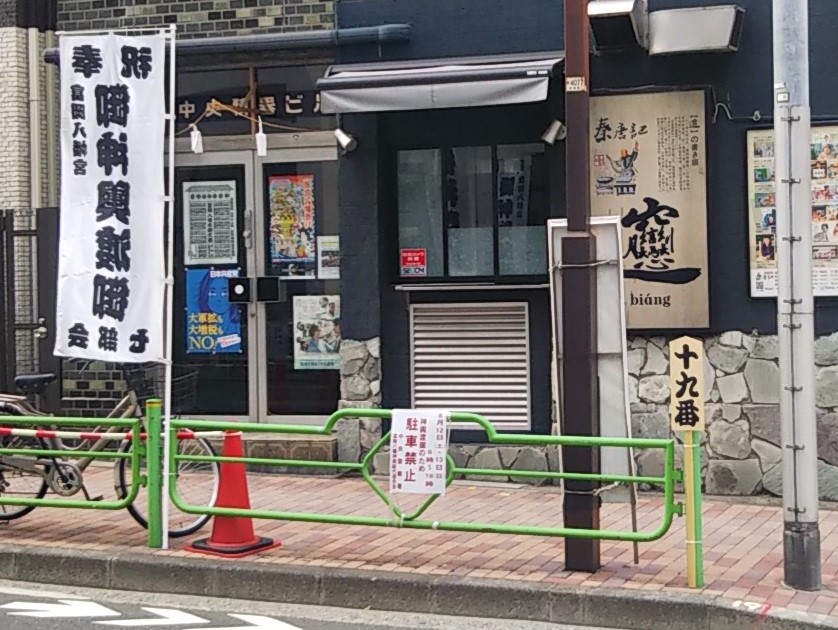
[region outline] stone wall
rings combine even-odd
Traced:
[[[380,338],[376,337],[368,340],[342,340],[340,349],[341,361],[341,387],[339,408],[376,408],[381,406],[381,373]],[[380,439],[382,434],[380,420],[347,418],[337,424],[336,431],[338,442],[338,460],[346,462],[359,462]]]
[[[759,336],[735,331],[705,339],[705,385],[707,429],[704,439],[702,476],[707,494],[750,495],[766,492],[775,495],[782,494],[782,476],[780,438],[778,344],[776,336]],[[670,437],[668,413],[669,390],[667,338],[631,338],[628,360],[633,430],[635,437]],[[819,471],[819,488],[821,500],[838,500],[838,333],[816,340]],[[640,452],[637,457],[640,474],[659,474],[662,468],[659,455],[653,452]]]

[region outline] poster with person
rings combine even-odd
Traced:
[[[293,296],[294,348],[294,367],[298,370],[339,370],[341,366],[339,350],[341,341],[340,314],[340,297],[336,295],[322,295],[318,296]]]
[[[310,174],[273,176],[269,178],[268,187],[270,222],[270,264],[277,266],[280,277],[290,280],[315,278],[317,262],[316,255],[314,176]]]
[[[748,190],[749,217],[750,287],[752,297],[776,297],[778,277],[776,255],[776,187],[774,133],[772,129],[748,131],[747,143],[749,183]],[[810,150],[811,168],[811,223],[813,274],[813,289],[816,296],[838,296],[838,153],[838,127],[834,126],[813,127]]]
[[[186,270],[186,354],[239,354],[243,353],[240,307],[229,302],[228,279],[240,276],[237,269],[190,268]]]

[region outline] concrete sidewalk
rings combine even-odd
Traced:
[[[181,550],[187,542],[209,534],[209,526],[198,536],[173,541],[170,551],[147,550],[146,535],[125,512],[40,509],[0,530],[0,578],[63,584],[302,603],[514,618],[633,628],[838,628],[838,510],[821,512],[824,589],[817,593],[796,592],[782,586],[782,518],[779,506],[708,499],[704,504],[706,587],[698,591],[686,588],[683,519],[678,518],[665,538],[640,546],[640,565],[632,564],[632,544],[602,541],[603,570],[593,575],[563,570],[563,539],[263,521],[255,521],[256,533],[282,540],[283,547],[240,560],[213,559]],[[425,513],[428,519],[558,526],[562,523],[561,496],[556,488],[458,482]],[[250,474],[251,505],[262,509],[387,517],[387,506],[360,480]],[[646,532],[655,529],[662,515],[661,500],[653,495],[640,500],[637,526]],[[602,528],[629,530],[631,521],[628,504],[605,504],[602,510]],[[89,488],[113,497],[111,470],[90,468],[86,475]]]

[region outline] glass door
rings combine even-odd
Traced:
[[[222,416],[226,419],[257,419],[259,408],[256,388],[258,369],[254,348],[256,344],[256,304],[233,302],[227,286],[230,278],[252,276],[256,265],[252,232],[254,200],[254,160],[252,151],[227,151],[198,154],[178,154],[176,165],[176,197],[173,355],[174,365],[172,400],[180,412],[196,416]]]
[[[337,408],[340,395],[340,298],[338,172],[337,152],[332,138],[329,146],[272,150],[256,164],[259,180],[258,261],[259,275],[279,279],[281,289],[279,300],[259,302],[258,309],[260,349],[260,401],[267,421],[319,424]]]

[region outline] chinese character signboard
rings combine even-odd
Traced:
[[[396,410],[392,412],[390,447],[390,492],[394,492],[441,495],[445,493],[447,474],[448,419],[446,411],[430,410]]]
[[[410,249],[400,249],[400,273],[401,277],[425,277],[427,274],[427,250],[423,248],[414,248]]]
[[[215,265],[236,264],[238,260],[238,231],[237,227],[236,186],[235,180],[225,181],[183,182],[184,265]]]
[[[683,337],[669,342],[670,364],[670,412],[671,426],[674,431],[703,431],[705,426],[704,409],[704,386],[703,377],[704,355],[702,341],[688,337]]]
[[[164,142],[165,120],[164,81],[165,61],[163,36],[69,35],[61,37],[61,206],[55,355],[120,362],[159,361],[164,355],[163,322],[165,286],[164,259]]]
[[[593,216],[613,215],[622,217],[624,272],[626,292],[627,324],[628,329],[693,329],[709,327],[707,260],[707,216],[705,126],[705,99],[702,91],[599,96],[591,99],[591,202]]]
[[[776,297],[777,293],[775,168],[774,163],[774,130],[751,130],[747,134],[749,223],[750,283],[752,297]],[[811,149],[811,202],[813,277],[813,289],[816,296],[838,296],[838,154],[838,127],[813,127]]]
[[[336,295],[324,295],[322,296],[294,296],[293,300],[294,342],[294,368],[298,370],[338,370],[341,366],[339,350],[341,341],[340,316],[340,297]]]
[[[241,317],[239,304],[230,304],[228,290],[228,279],[238,277],[239,273],[237,269],[186,269],[186,276],[186,350],[188,354],[201,354],[242,353]]]
[[[270,263],[279,267],[279,275],[287,279],[315,279],[316,263],[314,176],[310,174],[274,176],[269,178],[270,228]]]

